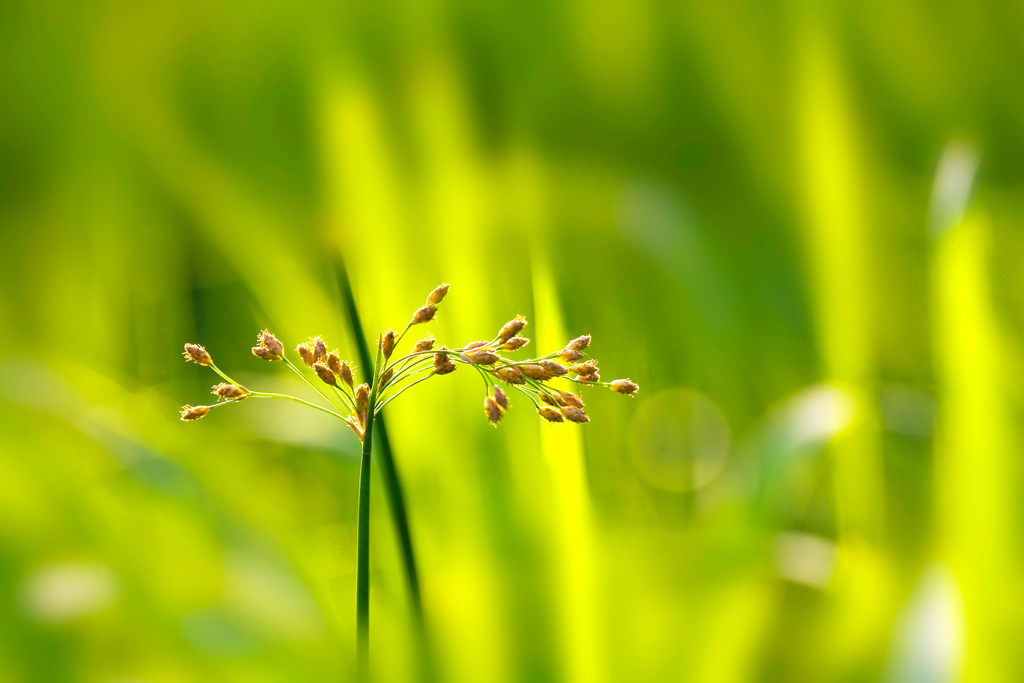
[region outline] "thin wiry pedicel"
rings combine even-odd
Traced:
[[[209,406],[185,406],[180,413],[183,421],[195,421],[209,414],[212,408],[250,398],[285,398],[301,402],[342,418],[362,440],[371,411],[376,412],[411,386],[432,377],[450,374],[462,363],[482,376],[485,385],[484,412],[489,423],[496,426],[512,406],[506,388],[521,393],[529,399],[540,416],[549,423],[586,423],[590,420],[581,397],[571,391],[553,386],[552,381],[567,381],[581,386],[596,385],[607,387],[613,392],[634,398],[640,387],[628,378],[601,383],[597,360],[586,353],[592,340],[590,335],[583,335],[569,341],[564,348],[533,358],[515,360],[507,356],[522,350],[531,341],[520,334],[529,322],[519,314],[501,327],[493,339],[474,341],[453,349],[437,343],[430,333],[414,344],[410,353],[391,360],[410,327],[434,322],[451,285],[444,283],[433,290],[423,305],[415,310],[401,334],[389,329],[379,337],[381,362],[366,382],[355,384],[356,369],[350,361],[343,360],[337,349],[329,352],[322,337],[316,336],[296,346],[296,353],[301,361],[320,380],[319,384],[306,379],[301,369],[287,358],[284,344],[266,328],[259,333],[252,354],[266,361],[282,361],[297,373],[331,405],[329,409],[292,396],[251,391],[228,377],[217,367],[204,347],[197,344],[185,344],[185,360],[211,368],[224,380],[212,389],[219,402]],[[375,397],[375,405],[370,405],[370,396]]]

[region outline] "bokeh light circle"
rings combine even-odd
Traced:
[[[721,411],[709,398],[695,391],[686,389],[671,389],[660,392],[642,403],[631,425],[629,442],[633,465],[643,480],[655,488],[673,492],[682,492],[699,488],[708,484],[722,471],[728,459],[731,445],[731,432],[727,421]]]

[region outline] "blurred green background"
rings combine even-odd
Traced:
[[[588,332],[606,379],[630,376],[643,387],[635,401],[598,389],[587,392],[590,425],[547,426],[519,399],[496,431],[483,419],[479,379],[464,371],[420,385],[385,411],[408,501],[437,671],[449,681],[1024,681],[1021,478],[1024,209],[1024,3],[975,1],[579,2],[234,3],[13,0],[0,5],[0,681],[325,681],[353,676],[357,442],[345,427],[300,406],[248,400],[191,425],[177,421],[181,403],[203,403],[216,377],[180,357],[184,341],[204,343],[223,369],[253,388],[308,394],[295,378],[249,354],[258,329],[269,325],[289,346],[319,333],[350,358],[356,355],[335,272],[344,258],[368,332],[400,326],[439,281],[454,285],[431,332],[449,346],[488,337],[517,312],[531,319],[526,332],[546,352]],[[415,637],[391,519],[375,472],[372,508],[371,658],[378,680],[416,679]]]

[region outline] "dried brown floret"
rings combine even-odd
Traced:
[[[554,376],[548,369],[538,364],[527,364],[518,366],[523,375],[532,379],[540,381],[544,381],[550,379]]]
[[[580,397],[573,393],[568,391],[559,391],[558,396],[562,405],[569,405],[581,409],[585,408],[585,404]]]
[[[612,391],[633,397],[639,389],[639,386],[635,383],[628,379],[619,379],[611,382],[610,387]]]
[[[545,392],[541,392],[537,395],[540,401],[551,407],[557,407],[560,405],[554,396],[549,394]]]
[[[263,347],[252,347],[252,354],[264,360],[271,361],[280,360],[281,356],[276,356],[270,349]]]
[[[354,369],[347,361],[343,361],[339,373],[345,383],[349,385],[350,388],[353,387],[354,377],[353,379]]]
[[[433,336],[429,335],[415,344],[412,352],[423,352],[432,350],[436,340]]]
[[[574,365],[569,368],[570,371],[578,375],[587,375],[597,373],[598,369],[596,361],[590,360],[583,363]]]
[[[210,406],[197,406],[185,405],[180,412],[181,420],[184,421],[191,421],[200,419],[205,416],[210,412]]]
[[[585,350],[591,342],[591,335],[585,335],[575,338],[567,344],[565,348],[570,350],[581,351]]]
[[[449,356],[445,353],[438,352],[434,354],[433,365],[433,373],[439,375],[444,375],[453,372],[456,368],[455,363],[450,360]],[[438,351],[443,351],[447,350],[447,346],[441,346]]]
[[[314,354],[316,362],[323,362],[327,356],[327,349],[325,344],[321,337],[318,336],[310,340],[309,344]]]
[[[539,360],[537,364],[549,371],[554,376],[561,376],[567,373],[568,371],[564,366],[553,360]]]
[[[494,400],[503,410],[507,410],[509,406],[508,398],[505,392],[500,387],[496,386],[494,388]]]
[[[367,411],[369,402],[370,388],[368,384],[364,383],[355,388],[355,396],[356,408],[360,424],[366,425]]]
[[[590,421],[589,416],[582,410],[573,406],[565,406],[561,408],[561,413],[570,421],[576,423],[585,423]]]
[[[334,375],[340,375],[342,371],[340,355],[337,350],[333,350],[327,355],[326,364]]]
[[[449,289],[450,285],[447,283],[443,283],[435,288],[428,297],[427,300],[429,304],[438,304],[443,300]]]
[[[502,416],[502,412],[498,403],[490,396],[486,396],[484,403],[485,413],[492,426],[496,427],[498,422]]]
[[[559,352],[558,356],[560,360],[566,363],[574,363],[584,357],[584,354],[580,351],[569,349],[565,349]]]
[[[499,361],[500,357],[492,351],[485,349],[474,349],[463,354],[466,357],[475,364],[482,365],[491,365]]]
[[[412,324],[422,324],[431,321],[435,316],[437,309],[436,305],[428,304],[418,309],[413,315],[411,321]]]
[[[490,342],[484,341],[477,341],[466,344],[463,348],[463,351],[468,351],[482,347],[486,346]]]
[[[381,352],[384,358],[385,359],[389,359],[394,350],[396,341],[396,334],[394,330],[388,329],[381,338]]]
[[[226,383],[220,383],[213,387],[212,393],[222,400],[239,400],[247,397],[252,393],[243,386]]]
[[[517,351],[529,343],[530,339],[520,336],[514,336],[502,345],[501,349],[507,352],[513,352]]]
[[[307,366],[312,367],[316,360],[315,352],[309,342],[297,345],[296,350],[300,358]]]
[[[521,370],[516,366],[505,366],[499,368],[494,371],[495,375],[501,380],[510,384],[525,384],[525,379]]]
[[[266,329],[263,329],[258,336],[258,346],[253,348],[253,353],[259,357],[272,361],[281,359],[284,355],[284,346],[277,338]],[[266,350],[266,353],[257,353],[256,348],[262,348]]]
[[[537,411],[544,419],[552,423],[560,423],[564,422],[564,417],[561,412],[560,412],[554,408],[547,406],[541,406]]]
[[[599,373],[595,372],[590,374],[582,375],[578,375],[576,379],[579,383],[590,384],[596,383],[600,381],[600,377]]]
[[[333,386],[337,385],[336,377],[333,371],[326,365],[320,362],[316,362],[313,366],[314,371],[321,380],[327,384]]]
[[[184,345],[184,351],[183,355],[187,362],[194,362],[203,366],[212,366],[213,362],[210,355],[202,345],[188,343]]]
[[[380,387],[385,387],[388,383],[394,376],[394,368],[389,366],[385,371],[381,377],[380,383]]]
[[[517,335],[527,324],[526,318],[518,314],[515,318],[504,325],[499,332],[498,337],[498,343],[503,344],[507,342],[513,337]]]

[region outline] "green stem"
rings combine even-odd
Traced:
[[[370,466],[372,447],[374,412],[371,407],[367,415],[360,460],[358,505],[357,518],[357,577],[356,600],[357,642],[357,667],[362,681],[368,680],[369,664],[368,656],[369,646],[369,558]],[[369,405],[374,406],[376,398],[376,385],[371,390]]]

